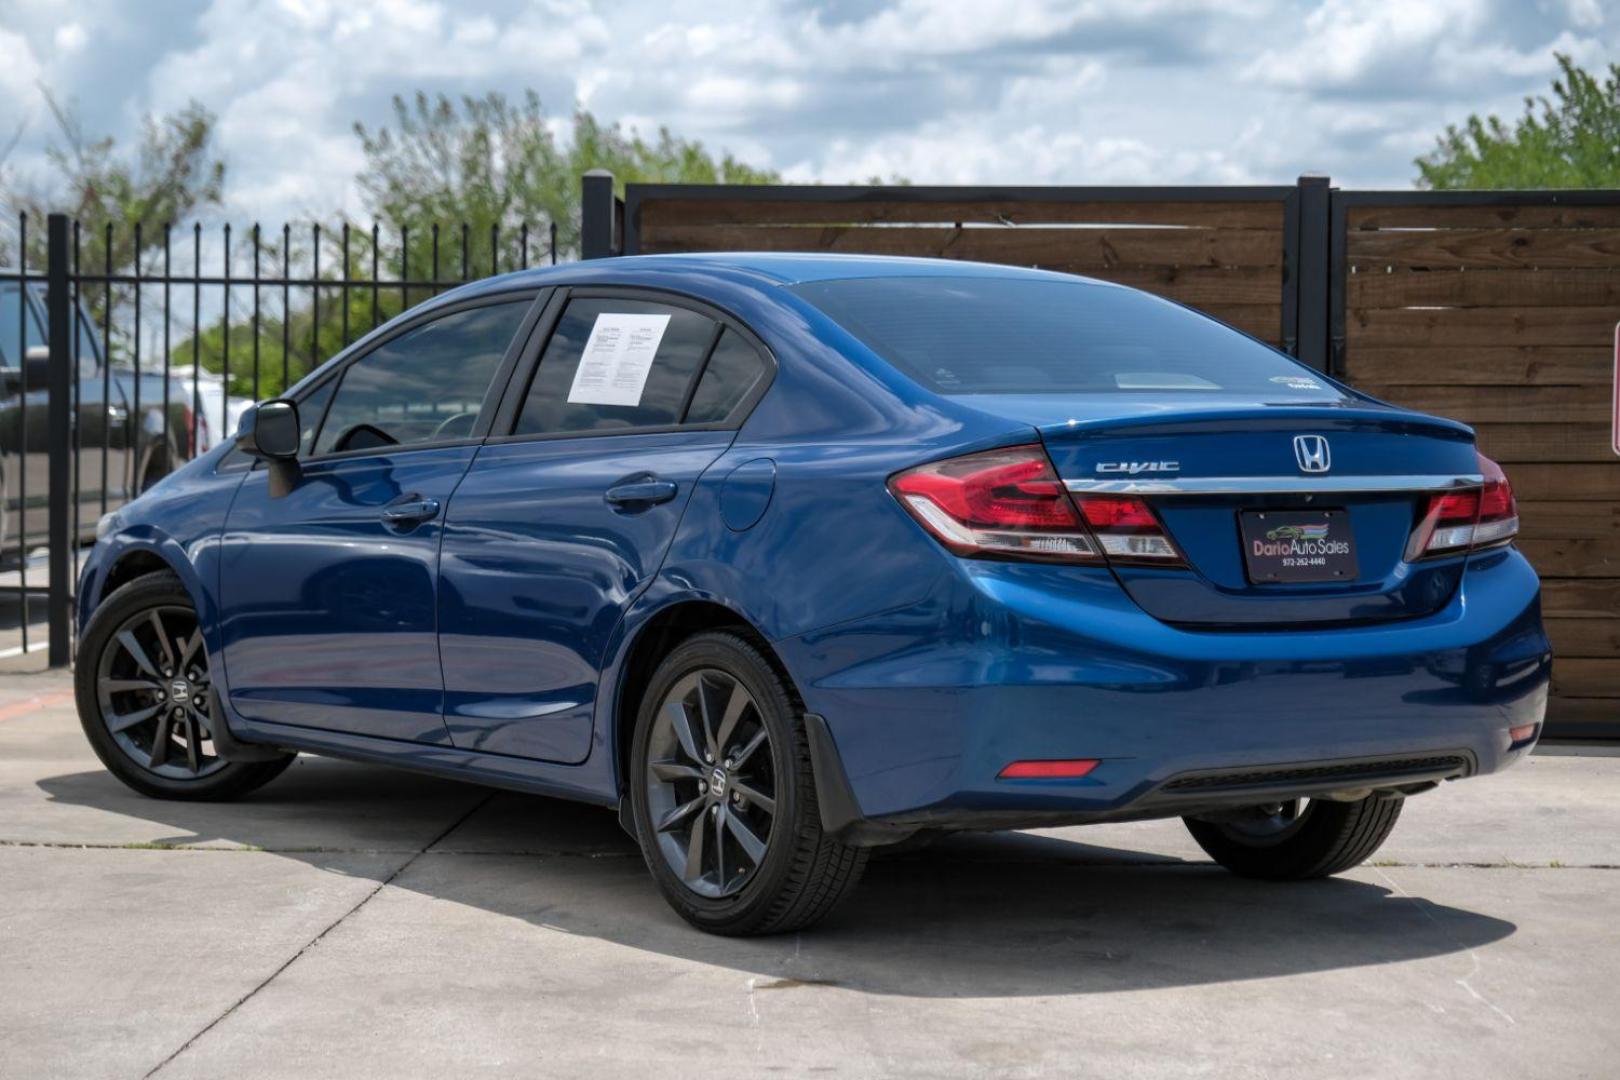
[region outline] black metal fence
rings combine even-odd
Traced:
[[[559,260],[556,224],[406,226],[286,225],[274,230],[133,225],[92,229],[58,214],[41,224],[25,215],[17,219],[12,265],[0,265],[0,576],[0,594],[16,603],[18,641],[11,653],[35,651],[34,607],[44,600],[50,665],[66,665],[71,659],[73,586],[81,550],[101,517],[197,454],[233,434],[235,418],[247,404],[273,396],[380,323],[441,292],[474,279]],[[42,545],[47,553],[43,569],[33,557]]]

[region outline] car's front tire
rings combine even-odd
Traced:
[[[210,678],[208,658],[191,598],[179,579],[170,573],[152,573],[127,583],[111,594],[94,612],[81,637],[75,672],[76,703],[89,743],[109,771],[134,790],[153,797],[190,800],[222,800],[239,797],[284,772],[296,755],[289,754],[271,761],[228,762],[216,752],[211,726],[224,722]]]
[[[733,634],[710,631],[685,640],[670,653],[655,672],[642,699],[633,747],[629,785],[638,839],[649,868],[665,898],[681,916],[701,930],[740,937],[798,930],[822,918],[853,890],[866,860],[866,851],[843,844],[822,830],[802,707],[791,688],[752,644]]]
[[[1329,876],[1357,866],[1371,856],[1391,834],[1405,799],[1370,797],[1358,801],[1342,802],[1317,799],[1271,804],[1209,818],[1188,817],[1183,820],[1196,842],[1218,863],[1241,876],[1269,880],[1299,880]]]

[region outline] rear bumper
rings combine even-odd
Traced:
[[[848,784],[847,830],[879,839],[920,827],[987,828],[1169,816],[1290,795],[1420,790],[1438,781],[1492,772],[1517,760],[1534,742],[1545,711],[1550,664],[1535,575],[1518,552],[1506,550],[1473,562],[1446,609],[1423,619],[1367,627],[1263,633],[1191,632],[1170,626],[1141,613],[1110,579],[1071,569],[970,563],[921,605],[779,643],[812,712],[824,717],[828,748]],[[1012,760],[1100,758],[1092,774],[1075,780],[997,780],[997,773]],[[1535,724],[1534,734],[1515,742],[1508,731]]]

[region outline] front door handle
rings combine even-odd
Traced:
[[[678,488],[675,482],[659,479],[646,479],[614,485],[604,494],[607,502],[616,506],[631,505],[649,505],[667,502],[675,498]]]
[[[382,518],[385,523],[392,526],[409,526],[419,524],[435,517],[440,509],[439,501],[431,498],[409,497],[404,501],[392,503],[385,507],[382,513]]]

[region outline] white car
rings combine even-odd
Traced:
[[[235,433],[242,413],[254,403],[248,398],[227,395],[225,380],[220,374],[203,368],[200,373],[194,365],[171,367],[171,377],[185,389],[187,403],[197,402],[198,423],[196,452],[200,454],[212,448]]]

